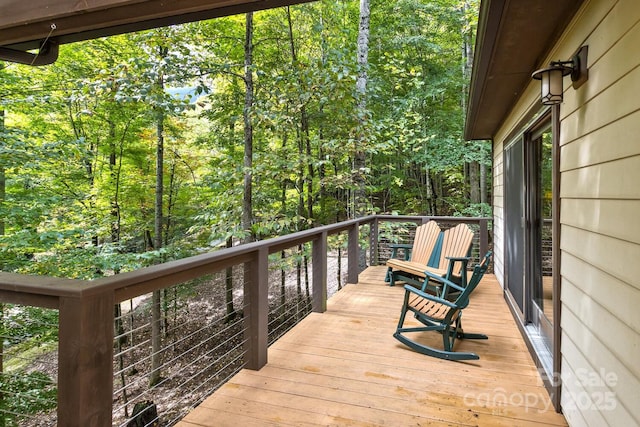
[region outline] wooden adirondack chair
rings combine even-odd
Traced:
[[[465,224],[460,224],[454,227],[441,232],[427,261],[422,258],[418,263],[413,257],[409,260],[391,259],[387,261],[388,270],[387,278],[392,287],[399,280],[419,286],[426,290],[425,286],[429,281],[429,276],[424,272],[426,271],[445,278],[463,286],[467,283],[466,270],[473,239],[473,231]],[[437,282],[431,289],[442,295]],[[414,251],[416,246],[414,243]]]
[[[476,265],[469,283],[464,288],[436,274],[426,272],[432,280],[440,282],[447,293],[447,288],[458,290],[459,294],[455,301],[450,301],[417,289],[405,284],[405,296],[399,322],[394,337],[411,348],[423,354],[447,360],[463,360],[480,359],[477,354],[469,352],[456,352],[452,350],[456,338],[473,339],[489,339],[486,335],[465,333],[462,328],[461,320],[462,316],[462,310],[468,306],[470,295],[477,286],[487,269],[492,253],[488,251],[481,264]],[[436,331],[442,334],[443,340],[443,350],[437,349],[417,342],[409,338],[404,334],[425,331]],[[414,313],[414,317],[425,326],[403,327],[408,310]]]
[[[391,274],[396,261],[401,261],[410,262],[422,265],[428,265],[433,254],[441,234],[441,230],[436,221],[432,220],[417,227],[415,233],[414,244],[390,244],[392,251],[391,257],[387,263],[388,267],[386,281],[394,285],[394,279]],[[398,250],[404,250],[404,260],[397,259],[398,254]]]

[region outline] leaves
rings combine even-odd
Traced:
[[[0,204],[6,236],[0,237],[0,260],[3,270],[72,277],[94,278],[208,250],[229,239],[241,240],[249,230],[241,230],[243,164],[244,16],[235,16],[62,46],[59,62],[37,69],[16,65],[0,68],[0,108],[6,109],[5,128],[0,130],[0,168],[6,175],[6,191]],[[253,194],[255,221],[250,230],[264,238],[344,218],[355,191],[354,175],[363,178],[370,210],[380,212],[452,214],[467,207],[465,162],[490,162],[490,151],[485,144],[462,141],[466,79],[461,52],[463,42],[475,28],[477,0],[402,0],[372,5],[366,112],[357,113],[355,90],[358,68],[355,58],[358,29],[358,3],[322,1],[255,13],[254,60],[251,69],[255,84]],[[150,252],[153,230],[156,120],[159,113],[165,116],[164,188],[166,249]],[[363,152],[365,163],[354,169],[354,152]]]

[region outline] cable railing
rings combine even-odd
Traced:
[[[410,216],[378,215],[372,225],[374,231],[371,236],[370,257],[382,265],[392,254],[389,244],[406,243],[412,243],[416,227],[431,220],[437,221],[439,227],[444,230],[463,223],[468,225],[474,233],[470,256],[471,260],[467,268],[472,269],[475,264],[480,262],[489,249],[489,232],[492,226],[490,218],[429,216]]]
[[[0,427],[16,425],[115,426],[173,425],[241,369],[259,369],[267,363],[267,347],[310,314],[327,310],[327,299],[349,283],[357,284],[359,272],[367,265],[384,263],[384,251],[390,240],[399,238],[402,223],[406,223],[406,240],[411,238],[411,225],[425,221],[425,217],[397,217],[371,216],[252,243],[91,281],[83,281],[0,273],[1,332],[4,344],[0,368]],[[9,407],[5,404],[16,400],[8,384],[31,379],[39,369],[45,373],[33,389],[43,392],[30,397],[34,403],[28,406]],[[47,340],[33,333],[33,324],[20,333],[8,323],[18,316],[46,319]],[[25,342],[41,349],[41,354],[26,355],[19,368],[10,368],[17,346]],[[452,222],[464,222],[479,227],[479,245],[486,244],[487,219],[456,219]],[[34,309],[49,313],[46,317],[29,315]]]
[[[157,324],[160,337],[158,349],[153,346],[153,294],[146,294],[115,305],[113,418],[114,425],[126,427],[133,422],[144,425],[160,420],[165,425],[171,425],[178,421],[196,405],[243,367],[243,345],[246,332],[242,316],[243,308],[241,275],[233,274],[231,282],[227,281],[226,270],[163,289],[160,295]],[[231,295],[231,301],[226,300],[227,295]]]

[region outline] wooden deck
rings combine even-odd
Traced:
[[[407,348],[392,337],[399,314],[404,292],[402,286],[390,287],[383,283],[385,267],[371,267],[360,275],[360,284],[347,286],[329,301],[327,313],[312,314],[271,346],[268,353],[268,364],[259,371],[243,370],[183,419],[179,427],[208,426],[407,426],[442,425],[517,426],[567,425],[564,417],[554,411],[542,382],[503,298],[501,288],[493,276],[487,275],[474,294],[470,305],[464,312],[465,330],[486,333],[490,339],[485,341],[457,341],[456,348],[474,351],[480,355],[480,361],[458,362],[444,361],[419,354]],[[423,333],[424,340],[436,345],[442,344],[436,333]]]

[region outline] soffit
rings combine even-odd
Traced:
[[[37,49],[43,40],[49,39],[58,44],[68,43],[83,40],[164,26],[213,18],[301,3],[310,0],[82,0],[2,0],[0,4],[0,47],[18,50]]]
[[[492,139],[507,115],[518,99],[530,80],[532,72],[539,67],[555,42],[584,0],[482,0],[478,25],[478,29],[464,136],[468,140]]]

